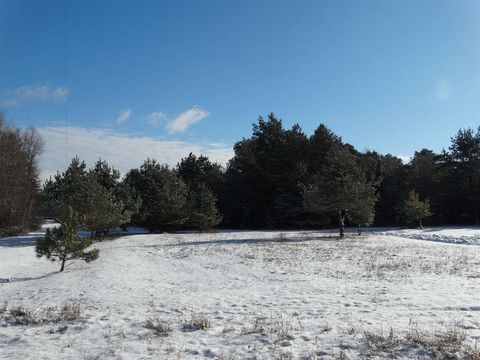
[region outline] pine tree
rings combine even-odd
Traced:
[[[60,222],[64,221],[64,216],[68,215],[70,206],[82,215],[86,215],[86,210],[88,206],[85,196],[89,191],[88,177],[85,162],[81,161],[78,157],[74,157],[65,172],[56,174],[53,179],[47,180],[44,185],[42,194],[43,216],[56,219]]]
[[[192,226],[199,229],[201,231],[209,230],[213,228],[221,222],[222,217],[216,206],[217,199],[210,189],[204,184],[200,184],[195,191],[191,191],[188,206],[189,218],[188,223]]]
[[[403,202],[400,208],[400,213],[401,217],[404,221],[408,223],[412,223],[418,221],[419,228],[423,229],[422,219],[431,215],[429,202],[428,198],[422,201],[419,196],[416,192],[412,190],[409,193],[407,198]]]
[[[450,174],[449,182],[450,182],[453,201],[457,206],[458,212],[469,220],[478,224],[480,223],[480,127],[475,131],[471,128],[459,130],[455,136],[451,139],[452,143],[449,148],[450,152],[447,156],[447,161],[449,162]]]
[[[322,172],[313,176],[308,185],[304,187],[304,203],[306,208],[314,212],[332,214],[337,216],[340,237],[344,237],[345,233],[345,223],[347,216],[351,211],[354,217],[356,215],[363,218],[374,213],[372,207],[376,200],[375,193],[375,187],[366,181],[364,174],[361,168],[357,163],[355,155],[346,147],[342,145],[335,145],[327,152]]]
[[[308,154],[309,158],[308,160],[309,170],[311,174],[322,173],[328,165],[330,154],[333,150],[335,148],[343,145],[341,138],[323,124],[320,124],[311,137],[310,136],[308,147],[309,149]]]
[[[136,190],[125,181],[122,181],[116,185],[113,194],[115,201],[122,204],[122,215],[123,223],[120,224],[120,227],[125,230],[130,222],[134,221],[136,217],[139,213],[142,203],[140,195]]]
[[[45,237],[38,239],[36,245],[36,255],[40,258],[44,256],[51,261],[57,261],[61,263],[60,273],[64,270],[66,261],[80,259],[89,262],[97,259],[99,255],[99,249],[93,249],[89,251],[84,251],[92,244],[92,240],[87,238],[80,238],[77,233],[82,224],[82,216],[70,207],[68,213],[64,218],[59,228],[47,229]]]
[[[120,176],[120,172],[109,165],[106,161],[99,159],[95,164],[93,168],[89,172],[89,174],[94,177],[95,180],[103,187],[109,191],[113,191],[119,183]]]
[[[82,213],[84,217],[84,229],[92,231],[92,238],[95,233],[101,237],[109,231],[109,229],[119,226],[130,221],[130,216],[129,216],[123,212],[124,206],[122,202],[117,202],[112,192],[104,187],[89,173],[85,182],[84,187],[82,207]]]
[[[378,200],[375,206],[375,221],[378,225],[385,226],[391,226],[396,224],[396,209],[403,199],[405,191],[405,166],[400,158],[388,154],[379,156],[378,173],[379,184],[378,187]]]
[[[428,198],[430,202],[431,211],[436,215],[429,220],[438,223],[444,223],[448,218],[452,216],[448,202],[447,189],[442,185],[446,184],[445,180],[448,172],[443,160],[442,156],[435,153],[431,150],[425,149],[415,152],[413,157],[409,163],[405,167],[405,188],[411,190],[415,190],[421,198]]]
[[[205,184],[216,194],[218,193],[220,185],[223,179],[223,171],[222,166],[217,163],[212,163],[208,157],[201,155],[197,157],[191,152],[188,157],[182,159],[177,165],[175,170],[176,172],[190,189],[195,190],[199,184]]]
[[[347,215],[350,222],[357,226],[358,235],[361,235],[361,228],[369,226],[373,223],[375,216],[375,203],[377,199],[374,189],[370,186],[364,188],[368,191],[366,191],[365,196],[362,196],[361,200],[352,206]]]
[[[83,225],[85,229],[90,230],[94,234],[106,233],[111,228],[128,223],[134,213],[135,209],[126,209],[132,199],[124,199],[120,196],[125,193],[117,190],[118,184],[119,172],[109,167],[105,161],[98,161],[93,169],[87,171],[85,163],[75,156],[65,172],[56,176],[45,183],[43,193],[44,215],[55,218],[61,222],[70,207],[81,214],[84,218]]]
[[[156,161],[151,159],[147,159],[140,168],[131,170],[127,175],[125,181],[137,191],[141,195],[142,205],[140,211],[140,223],[152,231],[161,230],[167,230],[182,224],[186,221],[186,204],[188,188],[181,178],[172,170],[166,165],[161,165]]]
[[[253,132],[251,138],[242,140],[234,145],[235,157],[229,162],[225,176],[225,185],[219,200],[220,208],[224,211],[225,223],[234,226],[261,227],[270,227],[287,226],[295,223],[297,217],[303,212],[302,193],[299,183],[305,181],[306,167],[305,163],[308,140],[298,125],[294,125],[290,130],[284,129],[281,121],[272,112],[266,120],[260,117],[257,124],[252,124]]]
[[[102,212],[103,216],[110,219],[103,223],[107,225],[111,222],[111,227],[120,226],[125,229],[134,216],[138,214],[141,204],[141,200],[139,194],[124,181],[120,181],[120,172],[109,165],[106,161],[99,159],[93,168],[89,171],[89,175],[99,184],[103,187],[104,191],[97,189],[97,193],[104,194],[103,203],[106,213]]]

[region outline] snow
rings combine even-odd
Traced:
[[[480,245],[480,227],[469,228],[467,227],[450,227],[446,228],[442,227],[433,227],[429,228],[426,228],[422,230],[418,229],[405,229],[394,231],[390,231],[383,233],[386,235],[412,239],[432,241],[448,243],[469,244]]]
[[[0,239],[0,278],[11,280],[0,284],[0,304],[7,302],[7,309],[20,306],[32,310],[34,314],[43,314],[47,307],[61,307],[64,303],[79,304],[83,319],[52,322],[45,321],[32,324],[18,324],[9,317],[0,315],[0,359],[138,359],[217,358],[221,359],[336,358],[386,358],[382,353],[370,354],[364,338],[365,330],[377,333],[404,333],[414,328],[433,333],[454,325],[467,335],[467,342],[474,345],[480,338],[480,247],[464,244],[479,244],[480,228],[431,228],[426,230],[373,229],[361,237],[348,233],[347,239],[339,240],[332,231],[220,231],[215,233],[143,234],[126,236],[93,244],[100,249],[100,258],[92,263],[70,262],[63,273],[59,273],[59,264],[36,258],[33,243],[41,232],[20,237]],[[397,354],[398,358],[428,358],[421,349],[414,348]],[[161,335],[151,327],[157,322],[170,325],[172,331]],[[194,325],[201,319],[212,325],[203,330]]]

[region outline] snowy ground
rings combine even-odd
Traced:
[[[133,235],[95,244],[100,250],[100,258],[93,263],[72,262],[63,273],[58,273],[59,265],[34,256],[34,239],[39,233],[18,238],[0,239],[0,278],[11,280],[0,284],[0,359],[193,359],[197,358],[238,359],[295,359],[432,358],[448,352],[459,359],[479,356],[480,328],[480,246],[464,244],[480,244],[480,228],[438,228],[423,230],[375,229],[360,238],[351,234],[344,240],[337,239],[332,232],[220,232],[213,234],[189,234]]]

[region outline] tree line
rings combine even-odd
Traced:
[[[252,136],[235,144],[234,148],[235,154],[227,166],[219,199],[225,226],[251,228],[256,227],[288,227],[297,228],[333,226],[337,224],[390,226],[397,225],[409,225],[423,218],[429,224],[479,224],[480,211],[480,129],[461,129],[452,137],[447,149],[438,154],[428,149],[417,151],[409,163],[405,164],[397,157],[389,154],[383,155],[373,151],[360,152],[322,124],[308,138],[297,124],[287,130],[273,113],[266,119],[261,118],[253,126]]]
[[[253,124],[252,135],[234,144],[234,155],[225,168],[203,156],[189,155],[172,168],[149,158],[137,168],[129,171],[124,177],[104,160],[98,160],[91,169],[78,158],[74,158],[67,169],[45,182],[41,192],[41,207],[33,206],[26,212],[32,217],[38,207],[42,216],[64,221],[71,216],[70,208],[77,212],[82,219],[82,228],[100,236],[113,227],[125,227],[132,224],[144,226],[152,231],[168,231],[181,228],[207,230],[219,226],[233,228],[321,228],[338,226],[342,237],[345,226],[365,226],[422,225],[422,218],[426,224],[478,224],[480,219],[480,129],[461,129],[452,137],[447,149],[438,154],[428,149],[418,150],[407,165],[391,154],[383,155],[373,151],[360,152],[322,124],[308,137],[297,124],[287,129],[273,113],[265,119],[261,117]],[[23,204],[23,214],[31,198],[38,205],[39,188],[38,181],[37,151],[30,172],[2,173],[2,226],[24,226],[27,221],[5,215],[22,212],[17,204]],[[6,200],[13,188],[25,181],[35,185],[30,193],[21,191],[22,200]],[[2,161],[9,158],[11,168],[18,170],[13,157],[6,155],[6,150],[11,148],[1,136]],[[27,133],[9,129],[2,131],[20,139]]]
[[[38,210],[41,186],[40,184],[38,162],[44,146],[43,141],[35,129],[31,128],[20,131],[21,130],[10,127],[4,114],[0,112],[0,236],[10,235],[36,228],[39,224]]]

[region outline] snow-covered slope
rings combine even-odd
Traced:
[[[450,243],[467,244],[480,245],[480,227],[432,227],[430,228],[426,228],[422,230],[416,229],[412,229],[392,230],[384,232],[381,230],[377,231],[386,235],[413,239]]]
[[[202,358],[236,359],[319,358],[385,358],[388,350],[373,347],[368,334],[402,336],[413,331],[432,334],[455,329],[466,336],[465,344],[473,346],[480,337],[480,247],[420,241],[427,232],[376,229],[373,233],[360,237],[351,235],[343,240],[336,239],[331,232],[220,232],[212,234],[184,234],[134,235],[95,244],[100,250],[100,258],[93,263],[73,262],[60,274],[58,264],[35,258],[33,242],[26,237],[0,240],[0,278],[10,278],[9,282],[0,283],[0,304],[7,302],[7,307],[0,319],[0,359],[135,359]],[[79,319],[61,322],[47,311],[48,307],[62,308],[66,303],[81,309]],[[428,358],[428,350],[400,345],[395,355],[399,358]],[[437,234],[455,239],[466,236],[479,238],[479,230],[444,229]],[[8,312],[20,308],[29,310],[38,323],[24,324]],[[168,331],[160,333],[151,326]]]

